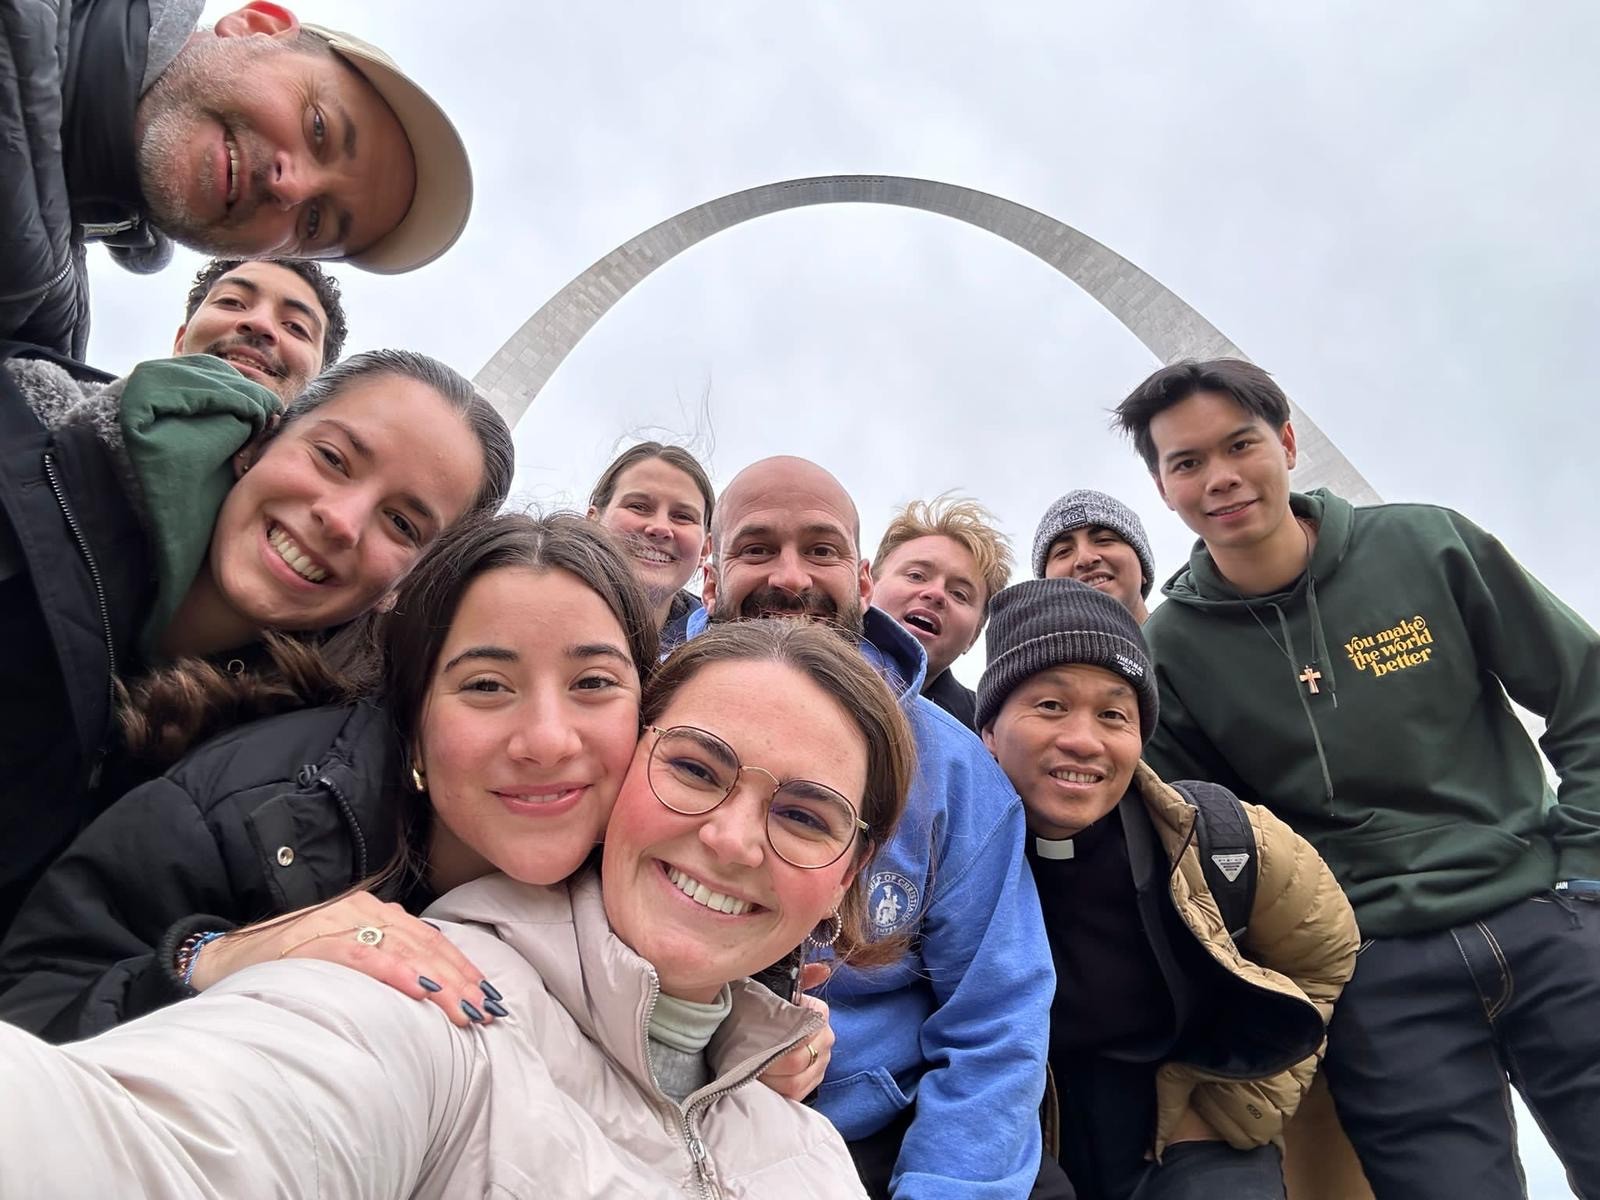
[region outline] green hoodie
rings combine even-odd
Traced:
[[[141,632],[142,649],[148,661],[206,559],[219,511],[236,478],[232,456],[264,431],[283,406],[277,395],[245,378],[228,363],[205,354],[142,362],[121,383],[119,418],[126,453],[139,484],[154,559],[157,589],[154,604]]]
[[[1600,878],[1600,638],[1582,619],[1528,574],[1499,542],[1456,512],[1430,505],[1394,504],[1360,508],[1322,490],[1291,497],[1291,508],[1319,528],[1309,570],[1286,592],[1244,599],[1221,577],[1203,543],[1162,591],[1167,598],[1143,627],[1157,667],[1162,713],[1146,758],[1162,777],[1211,779],[1278,814],[1315,845],[1344,886],[1366,936],[1392,936],[1440,930],[1474,919],[1571,878]],[[1547,720],[1540,744],[1561,778],[1559,798],[1551,793],[1537,749],[1505,698],[1507,694]],[[1316,693],[1300,678],[1309,664]]]

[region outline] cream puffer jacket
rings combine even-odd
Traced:
[[[1245,987],[1234,1000],[1233,1019],[1247,1023],[1253,1019],[1251,993],[1310,1002],[1326,1025],[1336,999],[1353,972],[1360,939],[1354,913],[1332,873],[1311,844],[1263,807],[1245,804],[1257,846],[1257,885],[1242,951],[1230,937],[1204,876],[1194,830],[1195,808],[1142,762],[1134,779],[1170,865],[1169,892],[1177,912],[1212,958]],[[1324,1049],[1321,1045],[1290,1067],[1258,1078],[1231,1078],[1180,1062],[1168,1062],[1158,1069],[1156,1153],[1161,1155],[1186,1108],[1191,1108],[1235,1148],[1245,1149],[1271,1142],[1283,1144],[1284,1129],[1310,1086]]]
[[[441,898],[429,914],[499,988],[512,1015],[487,1027],[456,1028],[435,1008],[340,966],[295,959],[248,968],[203,994],[80,1043],[55,1048],[11,1027],[0,1027],[0,1062],[7,1085],[0,1097],[0,1196],[323,1197],[522,1197],[552,1200],[569,1197],[862,1197],[864,1193],[842,1140],[823,1116],[782,1098],[754,1078],[770,1061],[819,1032],[822,1018],[744,980],[733,984],[732,1011],[707,1048],[714,1081],[677,1104],[656,1087],[648,1060],[645,1031],[659,990],[654,970],[610,933],[596,875],[590,870],[565,886],[531,889],[496,874]]]

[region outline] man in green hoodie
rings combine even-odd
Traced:
[[[1162,716],[1146,758],[1162,776],[1212,779],[1287,820],[1320,851],[1346,889],[1367,942],[1331,1024],[1326,1072],[1340,1116],[1378,1197],[1523,1197],[1507,1083],[1516,1085],[1542,1124],[1580,1196],[1600,1192],[1600,867],[1600,636],[1528,573],[1500,543],[1457,512],[1422,504],[1355,507],[1326,491],[1290,492],[1296,449],[1287,398],[1262,369],[1229,359],[1167,366],[1142,383],[1116,410],[1167,503],[1201,539],[1144,628],[1157,666]],[[1561,779],[1553,793],[1534,744],[1508,705],[1507,695],[1546,719],[1540,744]]]

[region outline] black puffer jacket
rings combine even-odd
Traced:
[[[161,777],[133,790],[96,820],[46,873],[0,947],[0,1018],[58,1042],[86,1037],[192,994],[171,969],[175,950],[191,932],[233,927],[330,899],[389,865],[399,845],[401,748],[388,715],[374,704],[301,710],[244,726],[208,742]]]
[[[47,431],[6,368],[12,347],[0,342],[0,696],[6,699],[0,734],[0,934],[33,879],[90,817],[89,798],[100,764],[113,740],[113,676],[138,669],[133,650],[137,631],[150,606],[152,585],[146,536],[109,451],[89,427],[75,424]],[[33,352],[60,364],[80,381],[105,383],[110,377],[56,356]]]
[[[171,259],[171,243],[148,224],[135,161],[134,120],[147,59],[150,21],[146,0],[0,0],[0,263],[0,337],[30,342],[82,358],[90,324],[84,242],[103,240],[123,265],[142,274],[162,268]]]

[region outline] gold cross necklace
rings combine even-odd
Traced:
[[[1246,609],[1262,630],[1293,668],[1295,660],[1286,646],[1278,639],[1260,616],[1238,591],[1234,588],[1236,596],[1245,603]],[[1315,654],[1312,659],[1295,678],[1297,682],[1304,683],[1310,696],[1320,694],[1318,683],[1323,674],[1317,669]],[[1312,554],[1312,539],[1310,531],[1303,519],[1296,517],[1296,524],[1301,528],[1305,543],[1305,552],[1303,573],[1309,573]]]

